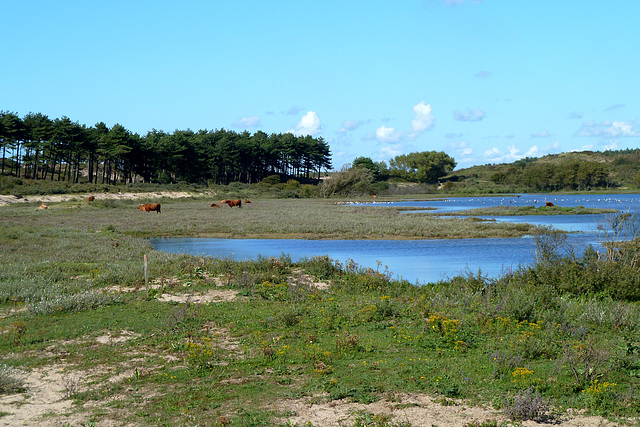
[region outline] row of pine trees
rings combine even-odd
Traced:
[[[177,182],[223,184],[234,182],[255,183],[270,175],[308,180],[319,179],[322,171],[332,168],[330,148],[321,137],[297,136],[289,133],[269,135],[259,130],[253,134],[246,131],[240,133],[227,130],[179,130],[169,133],[153,129],[144,136],[131,132],[119,124],[110,127],[101,122],[91,127],[79,124],[66,117],[51,119],[42,113],[30,113],[21,118],[16,113],[3,111],[0,114],[0,131],[1,171],[18,177],[37,180],[52,180],[109,184],[138,182],[161,183],[173,183]]]

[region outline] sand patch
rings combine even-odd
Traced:
[[[489,407],[469,406],[462,401],[447,399],[447,405],[442,405],[440,400],[421,394],[401,394],[369,404],[352,403],[348,399],[319,403],[315,397],[304,400],[279,401],[274,404],[278,411],[295,413],[281,421],[300,427],[309,423],[315,426],[337,427],[350,426],[358,419],[363,420],[366,414],[373,419],[387,419],[390,423],[410,425],[414,427],[462,427],[487,422],[496,421],[498,425],[518,425],[529,427],[551,425],[532,421],[526,421],[518,424],[510,422],[505,415]],[[558,419],[553,425],[568,427],[613,427],[618,425],[602,418],[568,414]]]
[[[59,426],[65,423],[76,423],[87,420],[72,416],[73,409],[71,400],[66,400],[64,386],[66,376],[62,367],[35,368],[27,374],[24,382],[28,392],[0,397],[0,413],[8,413],[0,418],[0,426],[14,426],[18,425],[37,426]]]
[[[53,195],[34,195],[21,197],[17,197],[13,195],[0,195],[0,206],[17,203],[51,203],[73,201],[86,201],[87,197],[94,196],[96,200],[102,200],[115,199],[122,200],[155,199],[164,197],[169,198],[185,198],[194,196],[194,194],[183,192],[169,192],[163,191],[161,192],[142,193],[132,192],[77,194]]]
[[[212,289],[207,292],[199,294],[192,293],[186,294],[176,294],[164,293],[157,298],[159,301],[168,302],[187,303],[204,304],[215,302],[228,302],[233,301],[236,299],[238,292],[233,290],[226,290]]]
[[[131,331],[123,330],[116,333],[112,333],[110,332],[104,335],[98,336],[96,339],[99,343],[104,344],[112,344],[124,342],[139,336],[139,334],[136,334]]]
[[[318,281],[312,276],[308,274],[303,273],[301,269],[295,269],[292,271],[292,275],[287,278],[287,282],[292,285],[301,286],[306,286],[320,290],[325,290],[330,288],[330,283]]]

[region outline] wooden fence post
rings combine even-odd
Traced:
[[[144,270],[145,282],[146,296],[148,299],[149,295],[149,290],[148,275],[148,271],[147,256],[145,253],[144,258]]]

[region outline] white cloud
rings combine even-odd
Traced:
[[[619,144],[617,140],[609,140],[608,142],[604,144],[603,149],[604,150],[616,150],[619,148]]]
[[[480,121],[484,119],[487,115],[480,109],[472,110],[469,109],[464,113],[456,111],[454,113],[454,119],[460,121]]]
[[[538,154],[539,156],[539,148],[535,145],[534,145],[525,153],[524,157],[536,157]]]
[[[523,154],[521,149],[517,148],[514,144],[507,147],[507,153],[503,152],[496,147],[485,151],[484,154],[486,161],[495,162],[511,162],[527,157],[536,156],[540,156],[540,151],[538,147],[534,145],[530,148]]]
[[[599,123],[592,121],[583,124],[581,128],[576,132],[576,136],[583,137],[631,137],[640,136],[640,132],[634,128],[635,120],[626,122],[622,121],[612,121],[606,120]]]
[[[395,145],[391,145],[383,147],[379,150],[378,159],[381,160],[386,160],[400,155],[404,153],[405,148],[404,144],[397,144]]]
[[[259,119],[256,115],[254,115],[247,117],[243,117],[232,124],[232,127],[237,128],[258,127],[262,125]]]
[[[582,148],[572,149],[571,152],[592,151],[593,151],[594,145],[592,144],[588,144],[581,147]]]
[[[379,141],[384,142],[398,142],[401,138],[401,133],[397,131],[392,127],[387,127],[383,125],[376,130],[376,137]]]
[[[580,119],[583,117],[583,113],[575,111],[574,112],[570,112],[567,117],[571,119]]]
[[[302,136],[309,135],[314,136],[322,132],[323,128],[321,124],[320,119],[317,113],[313,111],[309,111],[303,116],[296,126],[295,130],[289,130],[288,132],[294,134],[298,136]]]
[[[435,123],[434,117],[432,113],[432,108],[430,104],[426,104],[422,101],[413,107],[415,118],[411,121],[412,129],[412,133],[417,134],[421,133],[433,127]]]
[[[493,158],[500,157],[502,156],[502,152],[496,147],[492,147],[494,148],[487,150],[484,152],[484,156],[490,159]]]
[[[466,141],[462,141],[458,143],[455,142],[451,144],[453,150],[454,149],[459,155],[464,156],[468,156],[472,154],[473,153],[473,149],[469,147]]]

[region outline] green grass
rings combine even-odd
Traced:
[[[121,200],[91,204],[84,202],[51,203],[46,211],[38,210],[35,204],[24,206],[16,204],[3,207],[2,216],[10,229],[6,230],[15,239],[26,233],[43,233],[40,229],[31,229],[30,224],[36,224],[50,228],[42,237],[44,241],[57,239],[60,233],[77,234],[79,230],[93,232],[103,243],[101,250],[109,250],[109,239],[119,240],[123,234],[130,237],[199,236],[240,238],[245,237],[285,238],[396,239],[516,237],[531,233],[536,228],[528,224],[486,224],[471,220],[453,218],[445,221],[419,213],[400,213],[402,209],[390,207],[370,207],[339,204],[335,201],[312,199],[259,199],[241,208],[210,208],[211,199],[151,199],[147,201],[162,202],[162,214],[142,212],[135,208],[141,202]]]
[[[436,220],[425,215],[399,214],[394,209],[345,206],[314,200],[256,200],[248,207],[211,209],[205,199],[177,201],[163,200],[163,214],[136,211],[136,202],[119,201],[108,205],[52,204],[46,212],[28,204],[0,207],[0,356],[9,367],[26,371],[38,367],[64,366],[64,388],[76,409],[97,425],[110,420],[137,425],[284,425],[291,414],[284,402],[305,399],[319,402],[345,399],[365,404],[407,393],[427,393],[448,404],[456,399],[492,406],[515,418],[534,413],[548,401],[558,412],[570,407],[612,417],[638,417],[640,392],[640,306],[631,293],[617,295],[615,283],[598,289],[605,277],[613,277],[632,290],[632,269],[618,276],[597,276],[609,266],[585,259],[550,262],[553,253],[536,265],[495,280],[472,274],[420,287],[390,278],[388,272],[362,268],[351,262],[339,264],[323,256],[294,263],[285,255],[277,259],[263,258],[247,262],[153,252],[145,237],[186,235],[273,236],[385,237],[410,238],[441,235],[443,231],[432,231]],[[237,292],[234,301],[203,304],[161,302],[163,294],[197,294],[216,290]],[[473,221],[441,221],[447,234],[504,233],[503,228],[477,228]],[[401,421],[363,412],[354,418],[353,425],[402,425]],[[142,259],[147,254],[151,282],[164,284],[146,296]],[[322,291],[304,282],[301,272],[333,285]],[[18,389],[10,371],[0,371],[0,381]]]

